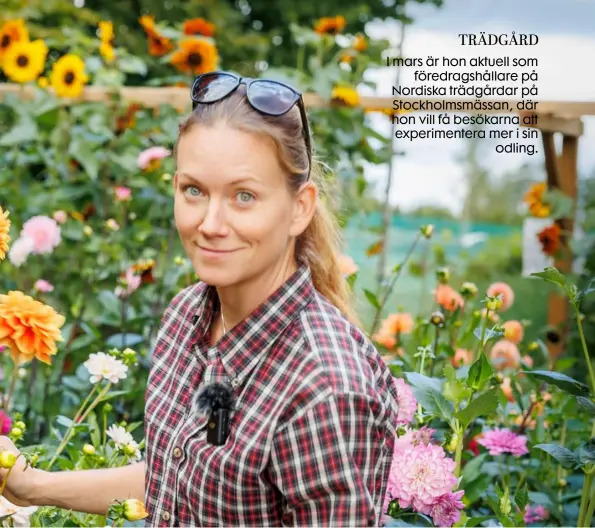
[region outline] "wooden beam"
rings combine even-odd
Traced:
[[[577,200],[578,178],[578,136],[564,136],[561,156],[556,164],[559,168],[558,179],[552,187],[557,188],[574,200]],[[555,360],[563,351],[569,332],[569,303],[566,297],[556,291],[551,293],[549,298],[548,325],[555,329],[561,338],[558,343],[549,343],[549,349],[550,357]],[[571,244],[572,234],[574,230],[574,210],[569,217],[561,219],[557,222],[562,231],[560,250],[554,261],[554,266],[564,273],[569,273],[572,269],[573,258]],[[548,184],[550,179],[548,174]]]
[[[545,165],[548,187],[551,189],[559,187],[560,178],[556,151],[554,139],[554,134],[551,132],[542,132],[542,139],[544,151]]]
[[[538,129],[543,132],[560,133],[566,136],[570,136],[577,137],[582,135],[584,131],[583,123],[580,118],[570,118],[562,117],[558,115],[541,113],[529,111],[520,111],[519,116],[521,126]]]
[[[78,100],[64,100],[64,104],[69,104],[80,100],[98,102],[106,102],[115,94],[119,93],[125,101],[140,103],[148,107],[154,107],[163,104],[170,104],[176,107],[190,109],[189,89],[177,87],[135,87],[127,86],[115,89],[101,86],[87,86]],[[576,102],[554,101],[543,101],[538,104],[538,112],[544,114],[554,114],[563,118],[575,118],[585,115],[595,115],[595,101]],[[359,106],[368,110],[392,110],[394,101],[401,101],[410,103],[423,101],[431,106],[436,103],[445,104],[451,104],[464,102],[475,103],[476,99],[430,99],[406,97],[398,98],[391,97],[361,96]],[[6,93],[21,94],[26,98],[32,99],[34,95],[33,87],[7,83],[0,83],[0,101]],[[322,107],[329,106],[328,102],[315,93],[305,93],[303,98],[307,107]],[[517,104],[521,101],[509,100],[512,111],[502,110],[464,110],[465,113],[500,114],[517,113]],[[443,108],[426,111],[444,112]]]

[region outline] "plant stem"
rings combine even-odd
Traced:
[[[11,375],[9,389],[8,393],[3,402],[3,409],[4,415],[8,415],[8,409],[10,401],[14,392],[16,381],[18,374],[18,366],[15,361]]]
[[[595,396],[595,375],[587,346],[582,325],[580,313],[576,304],[574,306],[576,319],[585,359],[589,373],[591,384],[592,395]]]
[[[454,474],[457,478],[460,476],[461,468],[462,452],[464,437],[464,431],[462,431],[458,422],[457,423],[457,441],[455,451],[455,467]]]
[[[584,484],[583,487],[578,520],[577,528],[580,528],[586,526],[584,523],[586,516],[587,510],[588,500],[590,493],[591,485],[593,477],[593,474],[589,472],[585,472]]]
[[[484,340],[488,322],[490,310],[486,306],[486,313],[483,321],[482,328],[481,339],[478,345],[474,354],[474,360],[478,359],[480,355],[484,352],[485,348],[485,344]]]
[[[595,511],[595,490],[594,490],[590,500],[590,502],[587,508],[586,514],[583,522],[585,526],[591,526],[591,522],[593,515]]]

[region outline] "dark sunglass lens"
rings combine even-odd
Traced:
[[[197,102],[208,103],[216,101],[227,95],[237,84],[237,79],[231,75],[225,74],[215,74],[213,75],[205,75],[195,87],[192,96],[193,100]]]
[[[281,84],[271,81],[260,80],[252,83],[249,89],[248,96],[252,104],[261,112],[273,115],[281,115],[290,110],[293,105],[297,102],[299,95],[289,88]]]

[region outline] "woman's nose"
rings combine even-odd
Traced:
[[[208,236],[224,235],[226,231],[225,213],[223,205],[221,201],[209,200],[204,217],[199,225],[199,231]]]

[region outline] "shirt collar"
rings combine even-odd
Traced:
[[[310,268],[305,264],[301,264],[295,272],[265,301],[259,306],[244,320],[228,331],[216,344],[216,349],[232,385],[238,387],[262,359],[291,322],[308,303],[312,297],[314,290]],[[214,286],[207,286],[204,297],[197,307],[196,319],[202,335],[208,335],[208,327],[219,306],[219,300]]]

